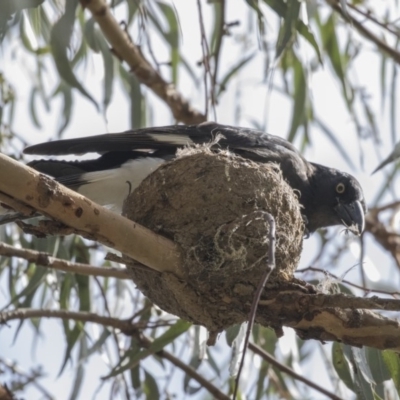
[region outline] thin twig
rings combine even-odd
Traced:
[[[210,66],[210,52],[204,25],[203,13],[202,12],[201,0],[197,0],[197,4],[199,16],[199,20],[201,35],[201,43],[203,58],[203,63],[205,70],[204,76],[205,94],[205,116],[208,117],[208,104],[209,100],[208,81],[208,76],[212,85],[212,83],[214,80],[212,72]],[[211,104],[213,108],[214,117],[215,121],[217,119],[216,114],[215,103],[213,93],[211,89]]]
[[[361,285],[358,285],[354,283],[344,279],[342,279],[336,275],[328,271],[319,268],[311,267],[312,266],[301,269],[294,271],[297,273],[304,273],[309,271],[318,272],[322,273],[329,276],[342,283],[344,283],[349,285],[358,289],[360,289],[368,293],[376,293],[388,295],[395,297],[396,296],[400,296],[400,292],[392,292],[381,290],[375,289],[371,289]]]
[[[393,48],[388,45],[369,30],[363,26],[363,24],[356,19],[347,12],[345,12],[339,4],[334,0],[327,0],[327,3],[336,11],[347,21],[351,23],[359,32],[361,34],[376,45],[380,50],[391,58],[397,63],[400,64],[400,53]]]
[[[369,213],[372,213],[377,214],[383,211],[385,211],[389,209],[399,208],[400,206],[400,201],[395,201],[379,207],[376,207],[369,209]]]
[[[310,387],[322,393],[332,400],[343,400],[342,398],[330,392],[301,375],[297,373],[292,369],[276,360],[272,355],[268,353],[260,347],[252,343],[249,343],[249,349],[258,355],[267,362],[273,365],[281,371],[304,383]]]
[[[26,309],[23,308],[9,311],[4,311],[0,313],[0,325],[12,320],[23,320],[33,318],[54,318],[69,319],[77,321],[96,323],[118,329],[127,334],[130,334],[135,331],[147,328],[148,324],[145,320],[134,324],[130,320],[126,320],[110,317],[104,317],[94,313],[84,312],[79,312],[64,310],[36,309]]]
[[[386,24],[378,20],[372,13],[368,11],[364,11],[359,8],[351,3],[347,2],[346,6],[352,9],[356,12],[360,14],[372,22],[373,22],[384,29],[398,37],[400,36],[398,31],[396,31],[389,26],[389,24]]]
[[[275,267],[275,244],[276,240],[275,231],[275,221],[272,215],[266,212],[261,212],[262,216],[269,225],[268,257],[267,259],[266,268],[254,295],[249,315],[249,319],[240,362],[238,372],[235,381],[235,386],[233,396],[233,400],[236,400],[240,377],[243,366],[247,347],[248,347],[251,333],[253,328],[259,302],[264,288],[271,274]]]
[[[72,273],[77,273],[83,275],[107,277],[111,277],[119,279],[131,279],[128,270],[121,268],[101,268],[81,263],[75,263],[57,258],[53,257],[48,253],[27,249],[20,249],[4,243],[0,243],[0,255],[7,257],[16,257],[24,259],[28,261],[45,267]]]

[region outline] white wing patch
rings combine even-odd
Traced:
[[[180,134],[173,135],[167,134],[169,135],[161,134],[148,134],[148,136],[155,140],[155,141],[168,143],[181,146],[193,144],[194,142],[186,135],[178,135]]]
[[[81,178],[89,182],[80,186],[78,192],[88,198],[101,205],[106,206],[112,210],[121,214],[123,202],[128,195],[130,188],[132,192],[150,173],[154,171],[166,161],[160,158],[154,158],[148,157],[128,161],[119,168],[109,170],[84,173]]]

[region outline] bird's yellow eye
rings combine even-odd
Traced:
[[[345,185],[342,183],[338,183],[336,187],[336,192],[340,194],[344,193],[345,189]]]

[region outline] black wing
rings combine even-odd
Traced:
[[[212,122],[207,122],[199,125],[178,125],[147,128],[112,134],[106,134],[89,137],[54,141],[31,146],[25,149],[26,154],[54,155],[83,154],[91,152],[102,153],[136,151],[158,152],[162,151],[167,154],[173,154],[177,149],[187,145],[210,143],[220,136],[216,148],[228,149],[244,157],[259,162],[277,162],[283,171],[293,171],[302,181],[307,180],[314,170],[313,166],[305,160],[293,145],[284,139],[258,130],[222,125]]]

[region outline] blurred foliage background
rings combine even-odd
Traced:
[[[305,242],[304,256],[297,276],[319,285],[320,290],[366,296],[375,295],[398,298],[400,285],[398,168],[395,161],[372,176],[370,175],[381,160],[393,151],[398,140],[397,101],[400,27],[398,1],[327,0],[322,2],[290,0],[203,1],[117,0],[108,3],[112,13],[151,73],[145,80],[108,42],[91,11],[91,5],[102,1],[54,0],[3,0],[0,4],[0,151],[21,160],[23,146],[52,139],[164,124],[205,120],[254,127],[288,138],[312,161],[328,164],[354,174],[363,184],[370,212],[365,233],[361,239],[344,235],[341,228],[322,230]],[[103,277],[91,277],[49,269],[15,256],[0,258],[0,298],[2,311],[21,308],[86,312],[118,318],[130,318],[139,325],[136,334],[128,336],[101,323],[37,318],[1,326],[0,379],[19,398],[58,399],[99,398],[126,399],[217,398],[232,391],[234,381],[229,372],[235,353],[238,326],[220,337],[216,347],[206,348],[204,328],[190,326],[150,304],[130,281]],[[286,366],[333,392],[338,398],[397,399],[400,388],[400,362],[394,352],[352,348],[345,345],[300,341],[289,328],[279,341],[272,330],[256,326],[251,340],[276,358],[276,364],[248,350],[240,391],[241,399],[318,399],[326,397],[282,368]],[[74,236],[39,239],[22,233],[16,225],[0,227],[0,240],[8,245],[45,252],[60,259],[106,267],[115,265],[104,259],[105,249],[91,242]],[[156,74],[167,87],[182,95],[196,111],[176,118],[180,100],[160,96],[154,83]],[[220,392],[212,395],[204,380]],[[3,350],[3,342],[14,346]]]

